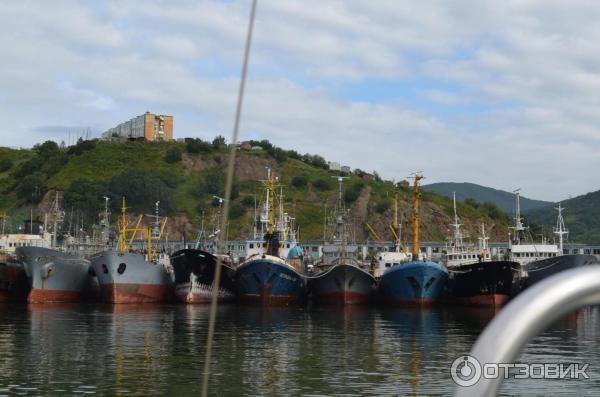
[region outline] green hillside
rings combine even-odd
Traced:
[[[471,183],[462,183],[447,182],[443,183],[435,183],[423,186],[424,190],[437,192],[451,198],[455,191],[457,200],[462,201],[469,199],[475,200],[480,203],[493,203],[504,212],[510,214],[514,214],[515,199],[514,194],[504,191],[483,186]],[[521,196],[520,203],[522,211],[526,211],[550,205],[552,205],[551,202],[529,199],[525,197]]]
[[[126,196],[130,214],[152,214],[155,201],[160,201],[161,211],[172,218],[167,230],[172,238],[179,238],[184,232],[188,239],[195,237],[202,213],[208,221],[216,211],[218,203],[214,196],[223,196],[228,149],[223,137],[217,137],[212,143],[196,139],[187,139],[183,142],[158,143],[138,142],[81,141],[76,145],[64,149],[49,141],[28,150],[0,149],[0,187],[2,191],[0,208],[10,215],[13,226],[30,216],[31,209],[40,220],[49,208],[55,191],[63,192],[63,207],[69,219],[76,219],[87,227],[96,222],[104,204],[104,196],[109,197],[113,214],[117,213],[121,197]],[[317,155],[301,154],[272,146],[268,141],[250,142],[263,150],[238,150],[228,233],[230,239],[245,239],[251,230],[255,200],[260,200],[262,189],[258,181],[265,178],[267,166],[278,176],[286,199],[286,211],[296,218],[301,239],[322,239],[324,214],[335,205],[337,185],[335,178],[340,172],[329,171],[325,159]],[[362,170],[353,170],[344,182],[347,205],[352,209],[356,239],[363,240],[369,237],[367,221],[383,239],[392,240],[389,230],[395,191],[399,196],[399,208],[402,219],[410,219],[411,190],[404,184],[395,187],[394,182],[365,178]],[[423,192],[422,235],[424,240],[442,241],[449,233],[453,205],[450,199],[434,192]],[[475,239],[480,222],[485,222],[493,240],[505,240],[507,217],[492,204],[459,203],[458,210],[467,235]],[[404,239],[410,237],[405,226]]]
[[[564,208],[563,215],[566,227],[569,229],[569,240],[577,242],[596,243],[600,240],[600,191],[594,192],[566,200],[561,203]],[[542,225],[549,229],[556,224],[557,212],[554,205],[548,206],[529,211],[525,214],[527,219]]]

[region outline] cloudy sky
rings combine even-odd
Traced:
[[[241,139],[267,139],[284,148],[322,155],[328,159],[400,180],[417,170],[424,171],[428,183],[442,181],[472,182],[507,190],[522,188],[524,196],[555,201],[600,189],[600,5],[596,1],[511,0],[501,1],[365,1],[259,0],[245,106],[241,126]],[[211,138],[219,133],[230,137],[250,1],[70,1],[4,2],[0,10],[0,135],[2,145],[27,146],[50,138],[59,142],[87,131],[93,135],[147,110],[175,115],[175,135]]]

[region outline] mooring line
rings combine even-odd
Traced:
[[[245,46],[243,62],[234,125],[231,142],[225,190],[225,199],[223,205],[223,210],[220,230],[225,230],[227,225],[234,170],[238,136],[247,72],[249,58],[255,17],[256,12],[257,0],[252,0],[250,16]],[[222,259],[220,255],[217,255],[217,264],[213,280],[213,286],[209,316],[208,332],[204,368],[202,390],[201,397],[207,397],[210,371],[211,356],[216,319],[217,303],[221,275]],[[219,238],[218,249],[217,253],[224,253],[224,240]]]

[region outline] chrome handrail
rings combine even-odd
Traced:
[[[537,334],[562,316],[576,309],[589,305],[600,304],[600,266],[593,265],[561,272],[535,284],[513,299],[488,325],[479,337],[471,351],[470,355],[479,361],[483,365],[487,363],[512,363],[518,356],[523,347]],[[482,377],[475,385],[467,387],[458,386],[455,395],[461,397],[480,396],[495,396],[504,376],[499,376],[493,379]]]

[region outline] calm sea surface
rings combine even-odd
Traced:
[[[461,308],[436,308],[428,310],[391,309],[374,307],[318,308],[263,308],[221,306],[218,313],[218,326],[215,339],[210,389],[211,395],[325,396],[386,395],[450,395],[455,388],[448,371],[452,361],[461,354],[468,353],[477,336],[494,314],[493,310]],[[208,313],[208,306],[162,305],[45,305],[0,305],[0,395],[36,395],[61,394],[200,395]],[[575,362],[590,363],[589,380],[507,380],[501,389],[504,395],[600,395],[600,309],[595,307],[578,311],[559,321],[530,344],[520,358],[520,362]]]

